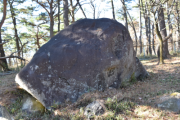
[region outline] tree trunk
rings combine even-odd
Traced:
[[[152,46],[154,54],[156,55],[155,47],[154,40],[154,23],[152,26]]]
[[[158,48],[157,55],[158,53],[158,61],[159,59],[158,63],[160,64],[164,64],[163,51],[164,53],[163,48],[163,40],[158,27],[158,22],[157,24],[156,20],[154,20],[155,26],[155,30],[157,35],[159,39],[160,44]],[[155,17],[155,16],[154,15],[154,17]]]
[[[3,71],[8,71],[9,70],[8,66],[7,61],[6,59],[2,59],[1,61],[0,59],[0,66],[3,66],[1,67],[5,70]],[[0,57],[5,57],[5,53],[3,47],[3,45],[0,45]],[[0,43],[2,43],[1,32],[0,30]]]
[[[53,9],[53,5],[52,7],[53,3],[53,0],[51,0],[50,7],[50,37],[51,39],[54,35],[54,30],[53,32],[54,28],[53,30],[54,24],[54,20],[53,13],[54,15]]]
[[[92,7],[93,11],[93,19],[95,19],[95,15],[96,11],[94,4],[92,0],[90,0],[90,3]]]
[[[135,27],[132,19],[127,9],[126,11],[131,21],[132,27],[134,32],[136,45],[135,50],[137,55],[137,36]]]
[[[167,16],[168,20],[169,32],[170,34],[172,32],[173,34],[172,30],[173,31],[171,22],[170,15],[171,14],[169,10],[169,4],[168,3],[170,2],[167,2]],[[171,45],[171,51],[173,51],[173,37],[171,35],[170,39]]]
[[[60,0],[58,0],[58,33],[60,30]]]
[[[40,48],[39,37],[38,38],[39,34],[38,36],[39,32],[39,28],[38,27],[40,26],[37,26],[37,30],[36,37],[37,43],[36,43],[38,48]]]
[[[127,15],[126,11],[125,0],[122,0],[123,7],[123,11],[124,21],[125,26],[127,29],[128,31],[128,26]]]
[[[80,3],[79,4],[79,0],[77,0],[77,2],[85,18],[87,18],[85,13]]]
[[[164,61],[163,58],[164,60],[163,55],[163,51],[164,53],[163,48],[163,40],[161,38],[160,43],[160,50],[159,48],[160,51],[159,64],[164,64]]]
[[[3,15],[2,19],[0,23],[0,43],[2,43],[1,33],[1,29],[4,22],[6,18],[6,12],[7,4],[7,0],[3,0]],[[4,70],[4,71],[8,71],[9,69],[8,70],[8,65],[6,59],[2,59],[4,60],[0,60],[0,66],[2,66]],[[0,45],[0,57],[5,57],[5,53],[3,47],[3,45]]]
[[[164,13],[162,5],[161,6],[158,11],[158,19],[160,30],[160,31],[163,41],[167,36],[166,28],[165,24]],[[163,47],[163,57],[164,59],[167,58],[168,53],[169,55],[168,46],[168,42],[166,41],[162,43],[164,44]]]
[[[179,1],[176,2],[176,6],[177,18],[177,29],[178,37],[177,35],[178,46],[177,51],[180,51],[180,29],[179,24],[180,20],[179,15],[179,9],[178,11],[179,6],[178,5]]]
[[[146,47],[146,53],[148,56],[149,52],[149,48],[148,50],[149,46],[148,48],[149,40],[148,33],[149,35],[148,31],[149,33],[148,22],[147,8],[147,2],[146,2],[144,16],[145,22],[146,36],[146,44],[147,42]]]
[[[140,11],[139,15],[140,13],[139,22],[139,30],[140,34],[139,32],[139,37],[140,51],[140,55],[142,52],[142,25],[141,12],[141,4],[140,3],[143,1],[139,0],[139,6]]]
[[[15,38],[17,51],[20,51],[19,40],[18,34],[16,26],[16,19],[13,6],[12,4],[14,3],[9,1],[11,0],[8,0],[10,7],[11,17],[13,22],[15,35]],[[20,57],[20,52],[18,52],[18,57]]]
[[[114,7],[113,0],[111,0],[112,10],[113,18],[115,21],[115,16]]]
[[[73,1],[71,0],[70,0],[71,10],[72,8],[71,13],[72,19],[72,23],[75,22],[75,16],[74,11],[75,9],[73,5]]]
[[[148,35],[149,49],[149,54],[152,56],[151,41],[151,30],[150,19],[150,15],[148,11]]]
[[[69,25],[68,12],[69,14],[68,4],[68,0],[63,0],[63,11],[64,15],[63,13],[64,24],[64,28],[68,26]]]

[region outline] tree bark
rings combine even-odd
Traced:
[[[54,28],[53,30],[54,26],[54,17],[53,14],[54,16],[53,5],[54,1],[52,0],[51,1],[47,0],[47,1],[49,5],[50,6],[47,6],[43,4],[45,2],[40,2],[37,0],[36,1],[40,6],[44,8],[44,10],[48,13],[50,20],[50,37],[51,39],[54,35]],[[50,9],[49,11],[47,8],[47,7]]]
[[[60,30],[60,0],[58,0],[58,33]]]
[[[54,20],[53,13],[54,15],[53,6],[53,0],[51,0],[50,5],[50,37],[51,39],[54,35],[54,28],[53,30],[54,26]]]
[[[164,13],[162,5],[161,6],[158,11],[158,19],[160,30],[160,32],[163,40],[164,39],[168,36],[167,35],[166,28],[164,16]],[[168,42],[166,41],[162,43],[164,44],[163,47],[163,57],[164,59],[167,58],[168,53],[169,55],[168,46]]]
[[[6,12],[7,4],[7,0],[3,0],[3,15],[2,19],[0,23],[0,43],[2,43],[1,33],[1,29],[4,22],[6,18]],[[4,60],[0,60],[0,66],[2,66],[4,70],[4,71],[8,71],[9,70],[8,65],[6,59],[2,59]],[[0,45],[0,57],[5,57],[5,53],[3,47],[3,45]]]
[[[78,4],[85,18],[87,18],[85,13],[80,3],[79,4],[79,0],[77,0],[77,4]]]
[[[127,9],[126,10],[126,11],[131,21],[132,27],[134,32],[136,45],[135,50],[137,55],[137,36],[135,27],[132,19]]]
[[[149,54],[152,55],[151,42],[151,30],[150,19],[150,15],[148,11],[148,35],[149,49]]]
[[[121,0],[121,1],[123,5],[123,10],[124,22],[125,26],[127,29],[128,31],[128,26],[127,15],[126,11],[125,0]]]
[[[140,50],[140,55],[142,52],[142,25],[141,12],[141,2],[143,1],[139,0],[139,7],[140,11],[139,15],[140,13],[139,22],[139,36]],[[143,6],[142,5],[142,7],[143,7]]]
[[[96,9],[92,0],[90,0],[90,3],[92,7],[93,11],[93,19],[95,19],[95,17]]]
[[[10,0],[8,0],[10,7],[11,17],[13,22],[15,35],[16,46],[17,50],[18,51],[20,50],[19,41],[20,40],[18,34],[16,26],[16,19],[13,6],[12,3],[13,5],[13,0],[11,3]],[[20,52],[18,52],[18,53],[19,58],[20,56]]]
[[[68,4],[68,0],[63,0],[63,14],[64,12],[63,16],[64,24],[64,28],[68,26],[69,25],[68,12],[69,14]]]
[[[178,37],[177,35],[178,46],[177,50],[180,51],[180,25],[179,27],[180,23],[179,25],[180,20],[179,11],[178,7],[179,9],[178,3],[179,5],[179,1],[176,1],[176,6],[177,20],[177,29]]]
[[[148,21],[147,7],[147,2],[146,2],[144,14],[145,23],[146,35],[146,44],[147,42],[146,46],[147,44],[146,49],[146,53],[148,56],[149,52],[149,48],[148,50],[149,46],[148,48],[149,40],[148,34],[149,35]]]
[[[170,12],[169,8],[169,4],[168,3],[170,2],[167,2],[167,16],[169,29],[169,33],[173,31],[170,17],[171,12]],[[170,37],[171,47],[171,51],[173,51],[173,37]]]
[[[113,0],[111,0],[112,10],[113,18],[115,21],[115,17],[114,6]]]
[[[164,64],[163,51],[163,40],[158,27],[158,24],[155,19],[155,14],[154,16],[155,30],[156,33],[159,39],[160,45],[159,45],[157,53],[158,55],[159,62],[157,63],[161,64]]]
[[[154,54],[156,55],[155,46],[154,41],[155,43],[154,38],[154,23],[152,26],[152,46]]]
[[[36,43],[38,48],[40,48],[39,37],[39,25],[37,26],[37,30],[36,37],[37,43]]]

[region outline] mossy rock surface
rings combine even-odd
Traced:
[[[31,113],[32,112],[44,112],[45,110],[45,108],[38,100],[31,96],[27,96],[29,97],[25,97],[23,100],[23,103],[22,110],[24,110]]]
[[[176,113],[180,113],[180,93],[176,92],[173,92],[175,93],[171,93],[170,95],[160,97],[159,101],[160,99],[160,101],[157,105],[158,107],[162,109],[171,111]]]

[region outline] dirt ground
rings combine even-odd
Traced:
[[[77,102],[72,104],[68,103],[64,106],[58,106],[54,113],[55,114],[60,115],[64,114],[61,109],[66,109],[66,111],[69,111],[75,114],[79,111],[80,111],[80,107],[83,106],[83,107],[93,100],[99,99],[103,101],[107,101],[107,98],[112,98],[112,99],[116,98],[119,101],[124,99],[129,100],[135,103],[136,107],[132,110],[130,114],[126,114],[122,113],[118,114],[120,115],[122,119],[180,119],[180,115],[174,113],[170,111],[166,111],[160,110],[156,107],[158,98],[164,95],[170,94],[174,92],[180,92],[180,57],[173,57],[169,59],[164,60],[165,64],[161,65],[157,65],[157,58],[150,59],[146,59],[141,61],[145,67],[149,74],[149,77],[137,82],[133,84],[123,83],[123,86],[119,89],[114,89],[101,92],[96,91],[92,93],[88,93],[82,96]],[[0,76],[0,105],[4,106],[8,106],[14,103],[17,98],[17,94],[13,94],[18,90],[16,84],[14,80],[16,74],[10,74],[12,75]]]

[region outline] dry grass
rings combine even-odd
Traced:
[[[180,119],[180,115],[172,112],[168,111],[161,110],[156,107],[156,104],[159,98],[163,95],[171,94],[173,92],[180,92],[180,57],[173,57],[170,59],[165,60],[165,64],[161,65],[157,65],[157,59],[155,58],[148,60],[143,60],[142,62],[149,73],[150,76],[142,81],[139,81],[133,84],[126,84],[129,85],[119,89],[113,89],[102,92],[97,91],[85,94],[74,104],[70,103],[65,104],[60,106],[55,106],[57,107],[53,111],[49,113],[45,113],[40,116],[36,117],[36,118],[44,120],[45,119],[58,119],[62,118],[67,119],[72,119],[76,120],[77,119],[81,120],[86,118],[83,115],[83,111],[86,105],[93,101],[99,99],[103,102],[107,104],[107,98],[117,102],[112,104],[122,105],[118,108],[116,107],[114,108],[121,111],[114,111],[111,109],[107,109],[105,114],[101,116],[96,117],[96,119],[120,119],[128,119],[126,120],[133,119],[154,119],[152,120],[161,119],[168,119],[166,120],[172,119],[172,120],[176,119]],[[6,102],[6,100],[12,97],[13,99],[13,94],[10,92],[6,92],[9,91],[16,90],[14,80],[15,75],[8,75],[4,77],[0,77],[0,104],[8,106],[12,102]],[[133,103],[133,106],[129,106],[128,107],[129,103]],[[35,115],[31,117],[34,118]]]

